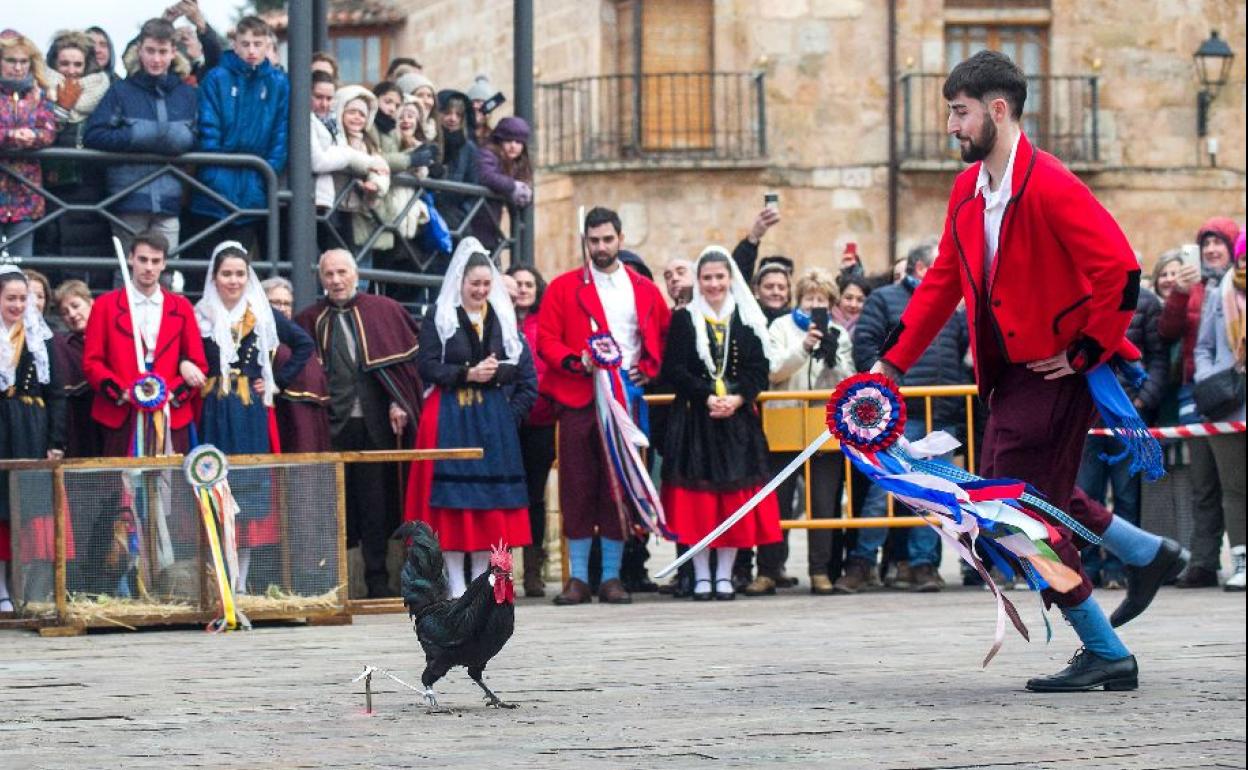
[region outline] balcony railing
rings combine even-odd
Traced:
[[[1098,77],[1092,75],[1050,75],[1028,77],[1028,94],[1022,118],[1023,129],[1035,146],[1054,154],[1065,162],[1077,164],[1095,164],[1100,162]],[[909,73],[900,77],[903,106],[900,156],[903,163],[912,166],[931,163],[956,165],[960,161],[957,142],[949,137],[945,129],[948,107],[941,91],[946,75],[938,73]]]
[[[538,85],[539,163],[551,170],[591,170],[595,168],[735,165],[764,159],[767,151],[764,75],[760,73],[722,72],[601,76],[575,79]]]

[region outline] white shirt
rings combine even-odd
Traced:
[[[606,316],[606,320],[610,330],[621,351],[622,357],[622,368],[626,371],[634,367],[639,359],[641,347],[640,328],[636,310],[635,297],[632,283],[623,264],[617,262],[617,269],[609,274],[601,271],[591,265],[591,274]]]
[[[1012,195],[1012,175],[1017,151],[1022,134],[1020,132],[1014,141],[1007,164],[995,192],[991,190],[990,179],[986,163],[982,163],[976,185],[976,193],[983,195],[985,202],[984,226],[985,242],[984,265],[986,286],[991,277],[992,266],[998,250],[1000,231],[1006,207]]]
[[[153,360],[161,322],[163,306],[163,289],[157,288],[150,297],[142,294],[136,289],[132,290],[128,296],[133,327],[140,334],[143,344],[145,358],[149,363]]]

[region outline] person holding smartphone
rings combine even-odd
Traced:
[[[834,274],[823,268],[812,268],[803,273],[796,282],[796,308],[771,322],[768,330],[775,361],[769,374],[770,389],[799,391],[835,388],[840,381],[854,373],[849,332],[830,319],[830,309],[836,302],[838,293]],[[839,517],[844,461],[840,452],[825,452],[812,457],[810,482],[812,515],[816,519]],[[812,593],[824,595],[833,593],[831,565],[840,563],[834,556],[834,543],[841,539],[828,530],[808,530],[808,565]],[[758,546],[757,575],[743,591],[749,596],[771,595],[783,584],[788,551],[787,535],[781,542]],[[793,474],[776,492],[781,519],[791,519],[794,515],[794,494],[799,474]],[[771,451],[769,457],[772,472],[777,473],[792,461],[796,453]],[[766,402],[764,409],[800,408],[801,401]]]

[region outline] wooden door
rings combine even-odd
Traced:
[[[713,0],[643,0],[641,16],[641,100],[642,146],[647,150],[713,149]]]

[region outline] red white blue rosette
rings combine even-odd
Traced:
[[[140,410],[150,412],[158,411],[163,408],[168,399],[169,393],[167,383],[158,373],[148,371],[140,376],[131,387],[131,394],[133,402]]]
[[[622,363],[622,352],[618,344],[610,333],[603,331],[591,335],[587,341],[587,346],[591,359],[596,367],[602,369],[614,369],[620,367]]]
[[[895,382],[880,374],[860,373],[843,380],[835,390],[826,407],[826,423],[829,430],[841,443],[863,452],[878,452],[892,446],[903,433],[906,419],[905,403]]]

